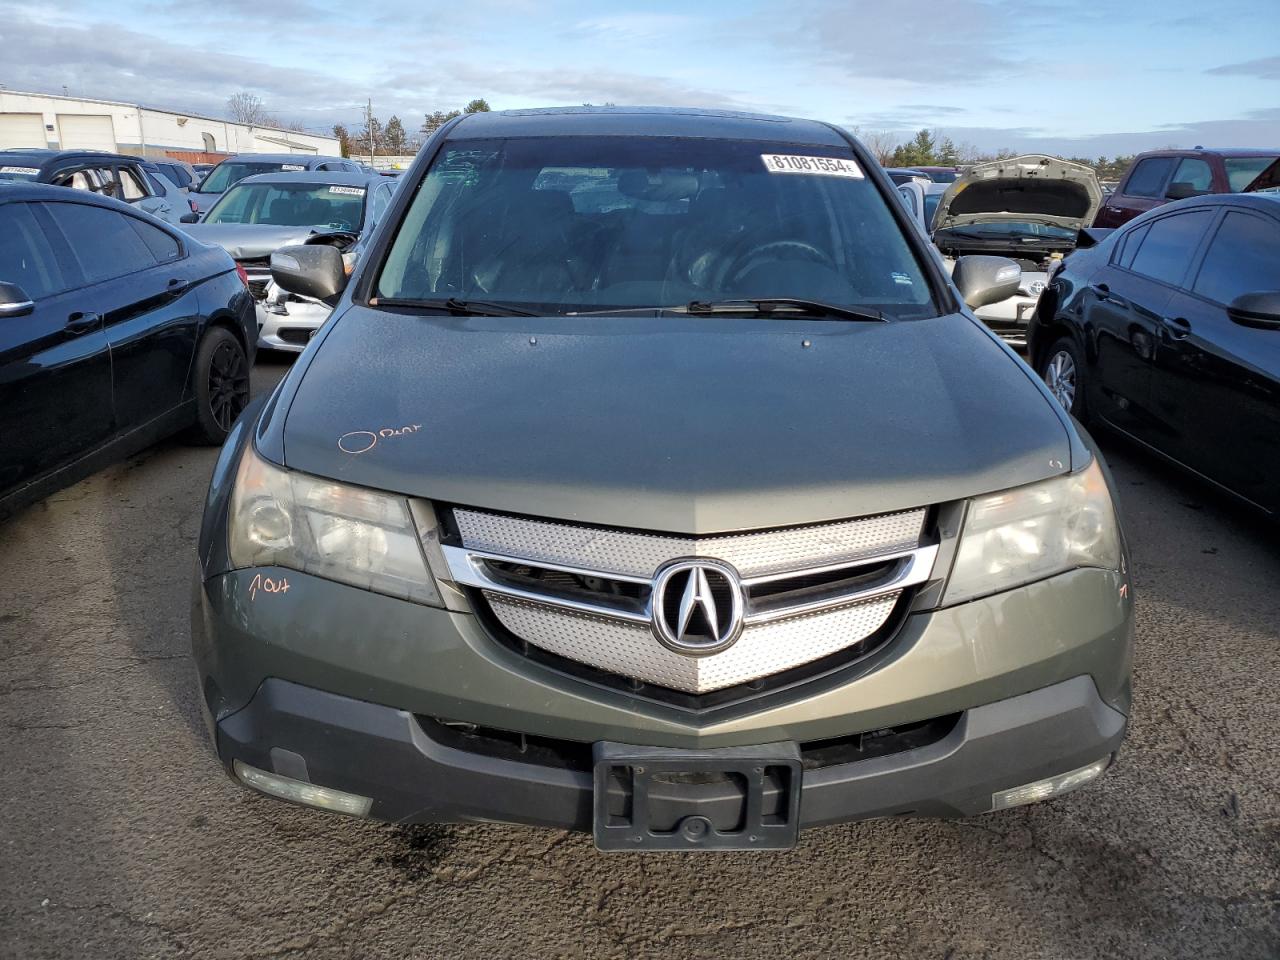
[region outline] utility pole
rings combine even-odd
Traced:
[[[372,121],[371,98],[367,101],[366,118],[366,125],[369,138],[370,166],[372,167],[374,163],[374,131],[372,125]]]

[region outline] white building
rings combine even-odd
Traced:
[[[0,149],[22,147],[95,149],[128,154],[155,157],[182,155],[182,159],[216,161],[220,155],[239,153],[287,153],[339,155],[339,142],[335,137],[246,124],[113,101],[0,90]]]

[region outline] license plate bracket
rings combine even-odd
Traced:
[[[594,835],[597,848],[603,851],[779,850],[794,847],[798,836],[802,767],[798,746],[793,742],[700,750],[680,750],[599,741],[594,748]]]

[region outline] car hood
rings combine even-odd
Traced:
[[[351,483],[490,510],[689,534],[800,524],[920,506],[1024,484],[1069,470],[1072,446],[1066,422],[1027,369],[972,320],[961,315],[892,323],[714,318],[513,318],[420,316],[352,307],[329,326],[304,372],[295,370],[274,407],[288,415],[269,415],[259,442],[294,469]]]
[[[264,258],[283,246],[303,243],[317,231],[311,227],[283,226],[256,224],[192,224],[185,229],[188,233],[199,240],[221,246],[236,260],[247,260]]]
[[[973,224],[1019,222],[1035,222],[1076,231],[1092,223],[1102,201],[1101,189],[1094,171],[1087,166],[1043,155],[1032,154],[978,164],[969,168],[946,190],[935,212],[932,228],[935,233],[941,230]]]

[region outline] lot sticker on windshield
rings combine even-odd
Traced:
[[[769,173],[786,173],[834,176],[855,179],[864,179],[864,174],[854,161],[837,158],[812,156],[764,154],[761,157]]]
[[[364,188],[343,186],[330,186],[327,192],[334,194],[356,196],[362,196],[365,192]]]
[[[39,168],[16,166],[0,166],[0,173],[28,175],[37,175],[39,172]]]
[[[280,169],[283,171],[302,171],[306,170],[305,165],[291,164],[282,164]]]

